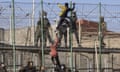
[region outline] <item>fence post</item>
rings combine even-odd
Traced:
[[[102,47],[101,42],[101,17],[100,19],[101,15],[101,1],[99,4],[99,28],[98,26],[99,30],[99,37],[98,35],[99,43],[99,72],[103,72],[102,71],[101,58],[101,51]]]
[[[16,56],[15,43],[15,11],[14,0],[12,0],[12,9],[11,7],[12,11],[12,17],[11,26],[12,24],[11,29],[12,27],[11,31],[12,35],[11,34],[12,38],[12,42],[13,52],[13,72],[16,72]]]

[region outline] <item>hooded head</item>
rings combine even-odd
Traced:
[[[40,11],[40,17],[42,15],[44,19],[45,18],[47,17],[47,11],[46,13],[43,9],[42,13]]]
[[[65,5],[68,9],[68,3],[65,3]]]
[[[43,16],[47,16],[47,12],[43,11]]]

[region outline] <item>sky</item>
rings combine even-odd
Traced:
[[[120,0],[43,0],[44,2],[49,3],[50,2],[50,3],[65,3],[65,2],[70,2],[71,1],[75,3],[88,3],[88,4],[99,4],[99,2],[101,2],[101,4],[113,4],[113,5],[119,5],[120,4]],[[109,26],[109,28],[113,28],[113,26],[115,27],[114,30],[116,30],[119,29],[119,32],[120,32],[120,25],[117,24],[120,24],[119,22],[120,22],[120,19],[119,18],[115,20],[115,17],[114,20],[112,20],[110,18],[108,20],[110,24],[110,21],[112,21],[111,25]],[[15,2],[32,2],[33,0],[14,0]],[[6,2],[7,1],[11,2],[12,0],[0,0],[0,2]],[[111,14],[107,14],[108,13],[107,10],[105,14],[111,16]],[[35,0],[35,2],[40,2],[41,0]],[[117,10],[116,12],[119,10],[119,7],[116,9]],[[91,10],[88,11],[91,11],[93,9],[91,8]],[[114,9],[114,7],[111,8]],[[109,8],[108,8],[108,11],[109,11]],[[27,11],[24,12],[27,13]],[[113,15],[118,16],[114,14]],[[48,7],[47,7],[48,10]],[[36,8],[39,9],[39,8]],[[115,23],[116,23],[116,26]],[[39,6],[38,6],[39,7]],[[94,7],[93,7],[94,8]],[[86,9],[87,10],[87,9]],[[120,12],[120,11],[119,11]],[[91,15],[90,15],[91,16]],[[119,19],[119,20],[118,19]],[[117,23],[116,22],[117,22]],[[114,25],[113,25],[114,24]]]
[[[49,2],[57,2],[55,3],[60,2],[58,3],[70,2],[71,1],[77,3],[94,3],[92,4],[101,2],[103,4],[120,4],[120,0],[44,0],[42,1]],[[13,1],[19,2],[32,2],[32,0],[15,0]],[[12,1],[13,0],[0,0],[0,2],[8,1]],[[35,2],[40,2],[42,0],[35,0]]]

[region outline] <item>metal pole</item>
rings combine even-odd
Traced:
[[[32,26],[33,30],[32,28],[33,34],[33,46],[34,44],[34,37],[35,39],[34,35],[35,31],[34,19],[35,11],[34,13],[35,9],[35,0],[33,0],[33,4],[32,13]]]
[[[12,35],[12,40],[13,52],[13,72],[16,72],[16,56],[15,43],[15,11],[14,0],[12,0],[12,9],[11,7],[12,11],[12,20],[11,18],[12,22],[11,26],[12,24],[11,28],[13,29],[11,29]]]
[[[101,42],[101,18],[100,18],[101,16],[101,3],[99,3],[99,20],[100,20],[99,23],[99,72],[103,72],[102,71],[101,58],[101,51],[102,47]]]
[[[98,58],[97,46],[96,39],[95,41],[95,56],[96,60],[95,58],[96,62],[95,60],[96,64],[96,67],[97,71],[95,72],[99,72],[98,67],[99,69]]]
[[[113,60],[113,53],[112,55],[112,72],[114,71],[114,66],[113,63],[114,65]]]
[[[82,33],[82,29],[80,21],[79,22],[79,37],[80,45],[81,45]]]
[[[12,35],[11,37],[12,33],[12,26],[11,28],[12,24],[12,19],[11,21],[12,17],[10,14],[10,39],[9,43],[12,44]]]
[[[42,41],[42,47],[41,45],[42,49],[42,65],[44,68],[45,63],[44,62],[44,43],[43,30],[43,23],[44,25],[43,20],[43,0],[41,0],[41,12],[40,10],[41,14],[41,29]]]
[[[69,31],[70,36],[69,34],[70,40],[70,46],[71,58],[71,62],[70,66],[71,68],[71,72],[73,72],[73,55],[72,42],[72,30],[71,32],[72,29],[70,27],[70,33]],[[70,3],[70,9],[72,6],[72,0]],[[71,13],[72,13],[72,12],[71,11]],[[71,17],[72,17],[72,16],[71,15]]]

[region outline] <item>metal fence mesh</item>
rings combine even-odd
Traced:
[[[33,45],[33,33],[32,28],[35,24],[35,27],[40,16],[40,3],[35,3],[35,7],[34,12],[35,14],[33,19],[33,16],[32,18],[33,10],[33,5],[32,3],[16,2],[15,5],[15,17],[16,41],[16,45]],[[104,16],[105,22],[107,23],[107,27],[108,31],[113,32],[118,34],[120,31],[120,13],[120,5],[112,5],[102,4],[101,7],[101,15]],[[5,36],[0,36],[4,38],[1,38],[0,40],[8,43],[11,44],[10,34],[11,22],[11,15],[12,17],[11,8],[11,3],[9,2],[0,2],[0,28],[4,28],[6,33],[5,32]],[[77,13],[78,20],[79,19],[86,19],[84,20],[99,22],[99,4],[90,4],[80,3],[76,3],[76,7],[75,10]],[[94,55],[90,54],[85,54],[85,56],[81,55],[78,53],[76,58],[74,58],[74,67],[77,67],[77,70],[80,72],[96,72],[96,64],[94,60]],[[105,68],[103,65],[103,72],[112,72],[114,71],[113,68],[118,68],[120,67],[119,58],[119,54],[113,54],[115,56],[112,56],[112,54],[108,54],[109,55],[104,55],[102,61],[104,65],[106,62]],[[56,25],[55,20],[57,20],[59,17],[59,13],[60,9],[58,7],[56,3],[48,3],[44,2],[43,5],[44,5],[44,9],[47,13],[48,14],[48,18],[50,21],[51,25]],[[17,65],[20,66],[26,62],[27,58],[25,56],[29,55],[28,58],[32,59],[35,61],[35,65],[37,65],[39,63],[38,59],[38,55],[33,53],[28,53],[19,52],[17,58]],[[118,35],[114,35],[110,38],[105,38],[108,49],[109,48],[111,47],[118,48],[120,47],[119,45],[120,41],[118,37],[120,36]],[[12,53],[5,51],[0,51],[1,53],[0,57],[1,61],[7,62],[6,63],[8,66],[12,65],[12,55],[9,55]],[[62,61],[64,64],[64,61],[69,67],[69,60],[70,58],[69,53],[67,57],[66,53],[63,53],[63,57],[64,56]],[[91,37],[90,35],[90,40],[85,39],[87,40],[82,41],[83,45],[84,45],[83,41],[84,43],[85,41],[86,47],[88,43],[91,44],[87,46],[90,47],[92,45],[93,48],[94,46],[94,40],[91,41]],[[48,61],[49,57],[50,56],[46,57],[46,62],[49,62]],[[46,63],[46,66],[52,65],[47,63]],[[34,23],[32,25],[32,20],[34,19]],[[1,32],[0,32],[1,33],[0,35],[4,34]],[[76,63],[78,65],[75,65],[75,61]],[[10,57],[9,58],[9,59],[6,58]],[[68,62],[65,62],[66,60]],[[95,38],[94,36],[93,39]],[[26,59],[24,59],[25,57]],[[37,62],[36,60],[37,58]],[[47,69],[49,70],[49,68]],[[50,70],[52,70],[51,68]],[[47,71],[49,72],[51,71]],[[114,38],[116,39],[113,39]],[[2,40],[3,39],[5,40]]]

